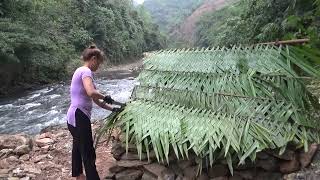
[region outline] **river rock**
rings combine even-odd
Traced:
[[[174,172],[170,169],[165,169],[167,170],[162,171],[160,176],[158,176],[158,180],[175,180],[175,176]]]
[[[281,172],[285,174],[293,172],[299,170],[300,166],[300,164],[298,160],[298,158],[296,155],[293,160],[288,161],[284,161],[280,163],[280,172]]]
[[[6,180],[20,180],[20,178],[16,177],[10,177]]]
[[[3,149],[1,150],[0,151],[0,159],[3,159],[8,157],[13,154],[13,149]]]
[[[147,159],[147,155],[144,153],[141,154],[141,159],[140,158],[140,156],[138,154],[130,152],[126,153],[125,153],[121,156],[121,160],[142,160],[146,160]]]
[[[236,171],[234,172],[234,176],[238,177],[238,176],[242,178],[243,179],[250,180],[254,179],[255,174],[256,173],[251,170],[244,170],[242,171]]]
[[[153,164],[144,165],[143,167],[149,172],[155,176],[161,176],[161,172],[167,169],[166,167],[157,163],[151,163]]]
[[[155,176],[152,174],[148,172],[144,172],[143,176],[142,176],[141,180],[157,180],[157,176]]]
[[[264,160],[269,158],[270,156],[270,155],[263,151],[262,152],[258,152],[257,155],[256,153],[257,159],[261,159]]]
[[[13,151],[16,155],[21,156],[25,154],[28,154],[31,150],[29,145],[20,145],[22,146],[18,146],[18,147],[13,150],[15,151]]]
[[[123,171],[117,174],[116,175],[116,180],[136,180],[141,179],[141,178],[143,174],[144,173],[140,170],[130,169]]]
[[[104,180],[114,180],[115,178],[115,173],[109,173],[111,172],[107,173],[107,174],[104,178]]]
[[[151,164],[150,163],[146,161],[132,160],[133,161],[129,160],[131,161],[127,160],[121,160],[117,162],[117,165],[121,167],[138,167],[143,166],[147,164]]]
[[[234,175],[229,177],[228,180],[243,180],[243,178],[238,174],[234,174]]]
[[[218,177],[212,178],[209,180],[228,180],[228,177],[226,176],[222,176],[224,177]]]
[[[305,168],[306,167],[310,164],[314,156],[318,149],[318,144],[311,144],[309,147],[308,152],[304,152],[304,151],[300,153],[299,160],[301,164],[301,166]]]
[[[188,167],[184,169],[183,170],[184,177],[188,179],[196,179],[198,171],[198,166],[190,166],[192,167]]]
[[[36,157],[35,157],[33,161],[35,163],[37,163],[41,161],[47,157],[47,155],[40,155]]]
[[[65,132],[60,132],[56,134],[53,134],[54,139],[61,138],[59,137],[64,137],[66,135]]]
[[[6,179],[9,175],[10,170],[8,169],[0,169],[0,179]]]
[[[52,133],[50,132],[46,132],[39,135],[36,135],[35,139],[41,139],[48,138],[52,139],[53,137]]]
[[[0,169],[6,169],[10,168],[10,165],[7,159],[7,158],[0,160]]]
[[[293,160],[295,158],[296,154],[296,152],[289,149],[287,149],[283,154],[279,155],[277,152],[273,151],[268,151],[271,155],[277,158],[284,160]]]
[[[274,172],[258,171],[254,179],[257,180],[278,180],[282,179],[282,177],[281,173],[275,172]]]
[[[211,167],[208,171],[208,174],[210,178],[220,177],[222,176],[226,176],[228,174],[229,170],[227,167],[228,166],[217,164],[219,165],[215,165]]]
[[[15,156],[11,156],[7,158],[8,163],[13,166],[14,166],[21,163],[21,161]]]
[[[125,167],[121,167],[121,166],[116,165],[109,168],[109,170],[110,173],[116,173],[120,172],[125,169]]]
[[[17,177],[21,178],[26,176],[26,174],[22,169],[18,168],[17,168],[12,171],[12,175],[15,177]]]
[[[23,164],[21,167],[28,176],[30,177],[31,174],[36,175],[41,174],[41,169],[36,166],[33,164]]]
[[[47,162],[41,166],[41,170],[49,170],[52,169],[50,170],[55,169],[61,169],[64,167],[62,165],[56,164],[51,161],[49,161]]]
[[[30,145],[28,146],[32,147],[32,143],[31,139],[23,135],[1,135],[0,138],[0,150],[5,149],[15,149],[20,146],[25,145]]]
[[[126,152],[125,148],[120,144],[122,143],[117,142],[115,143],[113,143],[111,151],[111,154],[113,154],[113,156],[116,160],[120,160],[122,155]]]
[[[267,171],[275,171],[279,170],[278,159],[274,157],[271,156],[267,159],[258,159],[256,163],[257,168],[258,167],[262,167],[261,168]]]
[[[209,180],[209,176],[205,173],[203,171],[199,177],[197,177],[197,180]]]
[[[42,139],[36,139],[35,142],[39,147],[42,147],[53,144],[54,142],[52,139],[48,138],[44,138]]]
[[[178,166],[182,169],[184,169],[193,165],[194,163],[190,160],[182,160],[178,162]]]
[[[31,178],[27,176],[27,177],[20,178],[19,180],[30,180]]]
[[[320,178],[320,174],[317,173],[313,171],[308,171],[304,172],[294,173],[284,175],[283,179],[286,180],[319,180]]]
[[[30,159],[30,155],[29,154],[25,154],[23,155],[18,159],[24,161],[28,161]]]
[[[176,162],[171,162],[169,166],[167,167],[171,169],[172,169],[175,174],[179,176],[183,176],[184,174],[183,169],[180,168]]]

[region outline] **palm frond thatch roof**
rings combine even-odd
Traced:
[[[295,47],[280,47],[260,45],[253,47],[236,47],[230,48],[194,49],[190,50],[180,49],[155,52],[154,54],[145,60],[144,69],[138,78],[140,84],[135,88],[132,100],[120,114],[106,124],[106,127],[120,126],[126,134],[127,143],[132,142],[136,144],[140,153],[154,151],[159,161],[168,161],[169,153],[174,152],[177,158],[186,158],[191,151],[200,157],[208,159],[211,165],[218,159],[225,158],[232,171],[232,162],[244,163],[247,158],[254,160],[257,152],[267,149],[278,149],[283,152],[289,142],[307,149],[309,142],[320,142],[319,100],[308,91],[305,84],[313,78],[320,78],[320,73],[310,64],[310,60],[318,61],[317,57],[308,52]]]

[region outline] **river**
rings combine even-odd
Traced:
[[[34,91],[27,92],[22,95],[5,99],[0,101],[0,134],[12,134],[23,133],[32,135],[40,132],[44,128],[49,126],[62,124],[66,123],[66,113],[70,104],[69,90],[70,86],[69,83],[60,83],[58,84],[50,85]],[[132,77],[122,79],[116,79],[110,80],[103,78],[99,78],[95,80],[95,84],[100,91],[106,94],[110,94],[114,99],[120,102],[127,102],[135,85],[138,82]],[[100,120],[109,115],[111,112],[100,108],[94,104],[92,114],[92,120]]]

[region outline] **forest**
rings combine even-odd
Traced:
[[[311,46],[315,48],[320,48],[320,0],[239,0],[223,9],[207,14],[200,19],[197,26],[197,35],[196,46],[226,46],[244,44],[254,44],[260,42],[267,42],[281,40],[285,40],[305,38],[309,38],[311,41]]]
[[[165,47],[166,43],[165,37],[161,35],[157,25],[152,23],[148,15],[143,8],[134,7],[131,0],[109,0],[105,1],[99,0],[16,0],[0,0],[0,72],[1,80],[0,95],[4,95],[16,87],[25,87],[29,84],[40,84],[53,82],[59,80],[64,80],[66,75],[73,71],[75,67],[80,61],[80,52],[90,44],[94,43],[104,51],[110,63],[121,63],[141,56],[143,52],[155,50]]]

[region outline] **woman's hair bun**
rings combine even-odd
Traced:
[[[93,49],[97,48],[95,44],[93,44],[89,46],[89,49]]]

